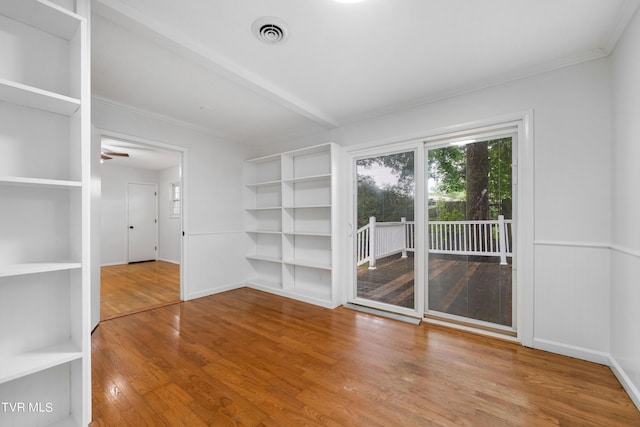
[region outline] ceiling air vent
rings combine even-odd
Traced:
[[[285,22],[278,18],[272,17],[263,17],[258,19],[253,23],[252,28],[254,35],[263,42],[269,44],[276,44],[284,42],[288,36],[288,28]]]

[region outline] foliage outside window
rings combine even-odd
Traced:
[[[406,152],[363,159],[357,161],[358,197],[358,228],[368,224],[370,216],[375,216],[378,222],[399,222],[403,216],[408,221],[414,221],[414,189],[415,185],[414,170],[414,151]],[[376,182],[375,175],[386,174],[386,178],[381,182]]]
[[[511,137],[502,138],[459,146],[449,146],[429,150],[428,161],[429,187],[429,220],[436,221],[485,220],[495,220],[501,214],[507,219],[512,219],[512,158]]]

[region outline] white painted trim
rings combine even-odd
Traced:
[[[631,256],[638,258],[640,258],[640,250],[635,249],[622,246],[614,244],[613,244],[609,247],[614,251]]]
[[[184,301],[188,293],[188,282],[187,275],[189,259],[188,254],[188,245],[185,244],[185,238],[188,228],[188,218],[189,182],[188,176],[189,153],[188,148],[145,138],[121,133],[114,131],[99,128],[95,128],[101,137],[120,139],[135,143],[163,149],[175,151],[181,154],[181,160],[179,164],[182,194],[181,213],[180,218],[181,224],[181,228],[183,235],[181,241],[181,257],[180,280],[180,299]]]
[[[511,133],[517,132],[517,176],[518,200],[516,205],[517,229],[517,243],[516,250],[518,263],[516,267],[516,281],[518,285],[514,292],[517,314],[514,318],[514,325],[517,331],[517,340],[525,346],[532,347],[534,341],[535,287],[535,274],[534,269],[535,255],[534,244],[535,228],[534,215],[535,201],[534,197],[535,193],[534,110],[526,110],[483,119],[417,132],[394,138],[385,138],[360,144],[344,147],[345,152],[349,157],[349,176],[351,180],[355,176],[354,165],[355,159],[369,155],[383,154],[391,151],[395,152],[414,147],[418,144],[424,145],[425,141],[441,138],[447,135],[457,136],[485,131],[494,132],[512,127]],[[354,244],[349,244],[348,259],[354,259]],[[354,206],[350,206],[349,217],[353,223],[355,217]],[[426,232],[420,237],[416,229],[416,239],[426,240]],[[355,181],[350,181],[351,194],[355,192]],[[424,198],[424,191],[420,191],[419,197]],[[424,201],[416,198],[416,203],[424,203]]]
[[[636,12],[640,4],[637,0],[625,0],[624,4],[622,5],[616,18],[616,25],[607,42],[604,46],[604,52],[608,55],[612,53],[619,40]]]
[[[408,323],[418,326],[422,322],[422,318],[415,317],[398,314],[394,312],[390,312],[382,310],[374,309],[367,306],[364,306],[351,303],[346,303],[342,306],[348,309],[357,311],[369,314],[376,316],[383,317]]]
[[[640,250],[639,250],[605,242],[589,242],[567,241],[539,240],[534,241],[535,246],[564,247],[571,247],[591,249],[604,249],[613,251],[638,258],[640,258]]]
[[[245,283],[237,283],[233,284],[228,284],[223,286],[215,287],[204,290],[198,292],[187,294],[183,299],[183,301],[189,301],[191,300],[209,296],[228,291],[238,289],[245,287]]]
[[[356,292],[357,280],[357,267],[355,261],[357,210],[356,206],[357,198],[356,160],[411,151],[414,152],[414,167],[415,179],[414,206],[416,218],[423,218],[425,214],[425,196],[426,192],[424,180],[420,177],[424,176],[425,149],[423,139],[414,139],[409,141],[398,141],[385,144],[370,144],[345,148],[349,163],[348,180],[349,184],[348,205],[349,230],[347,258],[349,263],[347,286],[347,302],[358,305],[415,318],[422,318],[425,310],[424,298],[425,268],[422,261],[426,255],[426,244],[425,225],[420,221],[415,221],[414,296],[414,309],[407,308],[381,302],[363,299],[358,297]]]
[[[333,302],[327,299],[318,298],[293,292],[290,290],[285,290],[267,286],[262,286],[255,283],[248,282],[242,286],[245,287],[280,296],[286,298],[303,302],[322,307],[330,309],[334,309],[340,306],[342,302],[333,303]]]
[[[514,342],[519,343],[518,337],[513,337],[509,335],[491,331],[485,329],[479,328],[475,328],[471,326],[463,325],[456,323],[448,322],[436,319],[424,317],[423,320],[426,323],[438,325],[467,332],[499,339]],[[497,325],[490,325],[491,327],[495,327]]]
[[[92,98],[92,103],[96,103],[128,112],[137,115],[143,116],[169,124],[187,129],[194,130],[215,137],[222,139],[229,139],[228,136],[215,132],[211,129],[207,128],[160,114],[128,105],[106,98],[94,95]],[[124,135],[122,138],[127,139],[130,137]]]
[[[224,231],[214,231],[196,232],[188,233],[187,236],[190,237],[206,236],[213,235],[218,235],[239,234],[244,234],[247,232],[244,230],[226,230]]]
[[[609,355],[609,362],[608,364],[612,371],[623,387],[635,405],[640,411],[640,390],[636,387],[623,369],[612,355]]]
[[[180,265],[180,262],[178,261],[166,259],[160,258],[158,258],[157,261],[161,261],[177,265]]]
[[[535,240],[534,243],[535,246],[542,246],[565,247],[576,247],[580,248],[601,249],[611,249],[611,245],[609,243],[595,242],[562,241],[542,240]]]
[[[388,115],[430,104],[484,90],[540,75],[602,58],[608,56],[612,50],[598,48],[593,50],[542,64],[532,68],[527,68],[502,75],[486,81],[469,84],[465,86],[439,92],[427,97],[407,102],[395,104],[379,109],[343,118],[341,122],[341,126]],[[630,15],[625,22],[619,22],[618,36],[613,35],[607,46],[614,46],[624,29],[632,15]]]
[[[447,134],[457,134],[468,133],[474,130],[485,129],[492,129],[498,126],[503,127],[511,124],[515,125],[530,116],[532,121],[533,117],[533,110],[526,110],[518,112],[505,114],[467,122],[458,124],[445,126],[437,128],[429,128],[419,131],[393,137],[386,137],[381,139],[368,141],[363,143],[346,146],[343,148],[347,154],[354,153],[390,144],[412,144],[418,142],[422,143],[427,140],[443,136]],[[525,129],[525,133],[533,133],[532,122],[531,124],[531,129]]]
[[[608,366],[610,365],[610,357],[609,353],[602,352],[580,347],[543,339],[535,338],[533,348],[571,357],[596,363]]]
[[[518,285],[514,290],[516,301],[516,311],[515,324],[518,340],[525,346],[532,347],[534,338],[535,302],[535,248],[533,243],[535,239],[535,157],[534,110],[514,114],[519,117],[517,152],[517,178],[516,231],[517,238],[515,252],[517,256],[514,260],[516,271],[516,281]]]
[[[106,267],[115,266],[125,265],[129,264],[125,261],[121,261],[119,262],[105,263],[100,265],[100,267]]]

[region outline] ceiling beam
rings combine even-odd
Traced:
[[[310,104],[259,76],[211,50],[207,47],[189,38],[182,33],[143,14],[138,10],[127,5],[118,0],[95,0],[92,6],[92,12],[112,21],[145,38],[150,40],[240,86],[250,90],[259,95],[319,124],[328,129],[339,127],[338,121],[328,113],[317,107]]]

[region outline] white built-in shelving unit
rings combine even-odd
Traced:
[[[247,284],[255,288],[328,307],[334,307],[342,303],[338,284],[340,276],[339,238],[342,221],[338,214],[339,196],[338,180],[340,155],[339,147],[333,142],[312,147],[246,161],[245,173],[246,181],[246,228],[248,237],[247,264]]]
[[[90,98],[87,18],[88,0],[1,0],[0,5],[0,179],[0,330],[0,401],[8,403],[0,413],[0,424],[10,426],[87,426],[90,421],[90,334],[89,306],[90,256],[89,252]]]

